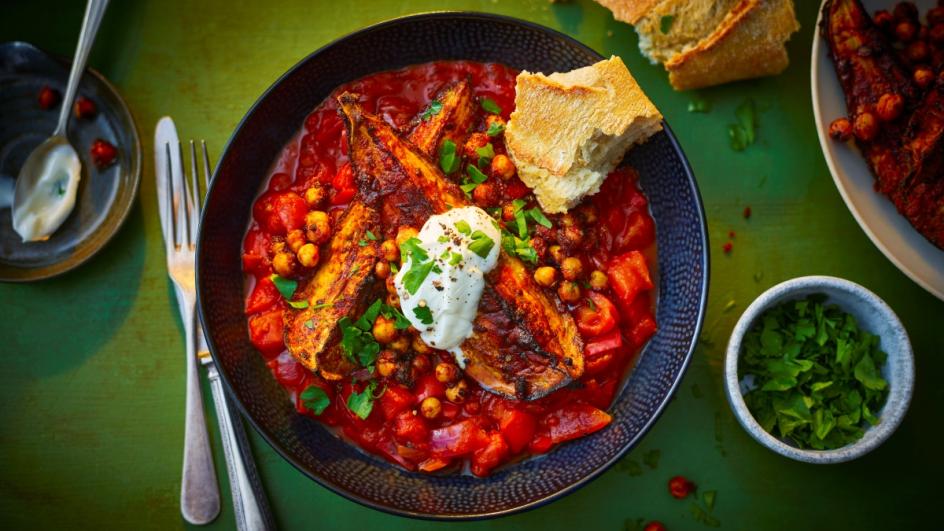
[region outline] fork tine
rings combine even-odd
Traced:
[[[206,142],[205,140],[201,140],[202,150],[202,157],[204,173],[204,177],[205,187],[206,193],[208,193],[210,184],[211,175],[211,171],[208,152]]]
[[[189,247],[192,243],[191,235],[192,217],[192,203],[187,184],[186,170],[184,164],[184,156],[182,144],[178,142],[179,159],[181,167],[180,176],[181,180],[179,184],[183,203],[181,211],[183,219],[184,231],[181,244]]]
[[[197,167],[197,158],[194,140],[189,141],[191,164],[191,168],[190,183],[192,188],[193,210],[193,220],[192,224],[193,228],[192,241],[193,246],[196,241],[199,227],[199,223],[201,211],[201,197],[199,189],[199,173]]]
[[[168,216],[171,227],[171,238],[168,243],[172,244],[175,249],[179,249],[179,245],[177,235],[176,212],[176,197],[174,194],[172,162],[170,147],[170,143],[166,143],[165,148],[167,160],[167,202]]]

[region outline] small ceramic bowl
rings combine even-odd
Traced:
[[[826,464],[845,462],[861,457],[881,445],[897,428],[905,416],[911,400],[914,380],[914,366],[913,353],[906,330],[892,309],[876,295],[862,286],[840,278],[825,276],[806,276],[786,281],[771,288],[758,297],[745,311],[735,326],[728,344],[725,365],[725,387],[728,400],[739,422],[750,435],[761,444],[777,453],[795,460],[809,463]],[[884,407],[877,414],[881,423],[867,428],[862,438],[855,442],[837,449],[823,451],[799,449],[765,431],[750,412],[742,396],[743,389],[738,372],[738,362],[743,339],[759,316],[769,309],[786,301],[802,299],[811,294],[825,294],[828,298],[826,304],[835,304],[855,318],[862,329],[879,336],[881,349],[889,355],[882,369],[882,375],[889,383],[889,393]]]

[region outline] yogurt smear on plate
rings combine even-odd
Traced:
[[[418,235],[401,245],[401,250],[407,257],[394,280],[403,313],[420,333],[421,339],[431,347],[452,352],[460,365],[464,367],[464,358],[460,344],[472,334],[474,320],[485,283],[484,275],[496,266],[500,250],[501,234],[497,224],[485,211],[476,206],[451,209],[443,214],[431,216],[423,226]]]

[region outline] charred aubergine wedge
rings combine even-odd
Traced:
[[[584,371],[583,345],[574,321],[556,297],[537,285],[522,262],[502,251],[497,266],[486,277],[486,285],[473,326],[473,334],[461,346],[466,362],[466,374],[490,391],[510,397],[528,400],[539,398],[580,377]],[[365,203],[384,205],[390,198],[409,194],[413,207],[398,220],[393,211],[381,206],[387,224],[420,226],[426,219],[417,219],[416,214],[422,211],[425,216],[442,213],[454,207],[467,206],[470,202],[457,184],[447,179],[436,165],[413,143],[404,139],[388,124],[378,117],[367,113],[358,104],[356,95],[344,94],[339,97],[340,109],[348,127],[349,154]]]
[[[830,53],[846,98],[847,111],[853,120],[866,112],[874,113],[878,99],[887,94],[900,95],[904,102],[904,112],[896,119],[882,123],[876,136],[868,140],[857,138],[856,142],[876,178],[875,189],[889,197],[900,213],[924,236],[935,245],[944,249],[944,102],[943,87],[936,83],[922,96],[899,61],[891,44],[865,11],[859,0],[831,0],[824,5],[822,32],[829,45]]]
[[[319,268],[313,276],[302,281],[299,293],[310,304],[303,310],[288,308],[284,315],[284,339],[289,352],[308,369],[329,380],[345,378],[358,367],[341,349],[338,322],[345,317],[356,319],[372,302],[385,293],[385,288],[372,274],[379,253],[377,241],[366,237],[368,230],[392,239],[399,224],[421,224],[432,213],[417,187],[407,186],[386,194],[382,213],[378,211],[379,202],[365,203],[359,195],[341,217]],[[442,106],[439,112],[425,120],[419,117],[415,121],[408,139],[423,153],[429,155],[434,151],[441,138],[461,134],[470,127],[473,114],[471,87],[464,81],[446,87],[436,97]]]

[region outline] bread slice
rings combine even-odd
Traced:
[[[611,11],[612,11],[615,19],[634,25],[651,10],[663,0],[594,0]]]
[[[662,116],[643,92],[620,58],[614,57],[567,73],[556,73],[548,76],[523,72],[517,76],[515,110],[511,116],[505,132],[506,147],[518,170],[518,175],[534,192],[543,210],[550,213],[562,213],[578,204],[585,196],[595,194],[606,176],[618,164],[629,147],[644,140],[661,129]]]
[[[670,82],[676,90],[687,90],[744,79],[779,74],[788,67],[789,61],[785,44],[792,34],[799,29],[792,0],[742,0],[725,18],[720,25],[710,36],[691,48],[673,57],[665,63]]]
[[[635,28],[639,36],[639,46],[642,53],[648,57],[653,64],[663,63],[692,48],[711,35],[740,0],[662,0],[637,21]]]

